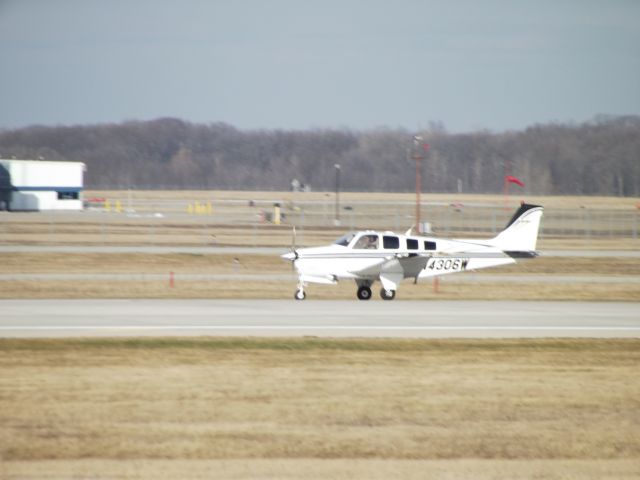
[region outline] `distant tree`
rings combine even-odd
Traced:
[[[86,186],[96,188],[143,188],[289,189],[293,177],[317,190],[333,190],[335,178],[335,163],[342,166],[342,189],[366,191],[412,191],[415,184],[415,165],[410,154],[413,133],[400,129],[379,129],[364,131],[317,129],[302,131],[272,130],[240,130],[225,123],[195,124],[172,118],[162,118],[150,121],[131,121],[115,124],[47,127],[37,126],[0,132],[0,154],[6,157],[83,161],[87,164]],[[431,122],[428,129],[420,133],[430,148],[422,164],[423,188],[424,192],[457,192],[459,180],[464,191],[470,193],[497,193],[501,191],[506,170],[524,180],[527,192],[533,194],[570,194],[638,196],[640,192],[640,117],[630,116],[620,117],[599,115],[593,121],[578,125],[547,124],[532,126],[523,131],[496,133],[484,131],[461,134],[449,134],[441,123]]]

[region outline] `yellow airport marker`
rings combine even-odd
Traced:
[[[273,223],[276,225],[280,225],[281,219],[281,215],[280,208],[279,206],[275,206],[274,209],[274,219]]]

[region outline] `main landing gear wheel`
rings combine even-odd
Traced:
[[[387,290],[383,288],[380,292],[380,295],[383,300],[392,300],[395,298],[396,292],[395,290]]]
[[[362,286],[358,288],[357,295],[358,299],[363,300],[368,300],[371,298],[372,294],[371,289],[367,286]]]
[[[297,300],[304,300],[306,297],[306,293],[303,289],[299,289],[295,291],[294,298]]]

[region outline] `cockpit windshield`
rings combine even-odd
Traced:
[[[374,233],[370,234],[365,234],[361,235],[355,243],[353,247],[355,249],[378,249],[378,235]]]
[[[335,244],[343,246],[348,246],[348,245],[354,237],[356,233],[352,232],[349,232],[336,240],[334,243]]]

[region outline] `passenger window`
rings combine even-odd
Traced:
[[[414,239],[407,239],[407,249],[410,250],[417,250],[418,248],[418,240]]]
[[[399,238],[394,236],[384,236],[383,239],[383,245],[385,249],[398,249],[399,247]]]
[[[356,249],[378,249],[378,235],[363,235],[357,241],[353,248]]]
[[[436,242],[430,241],[425,241],[424,244],[425,250],[436,250]]]

